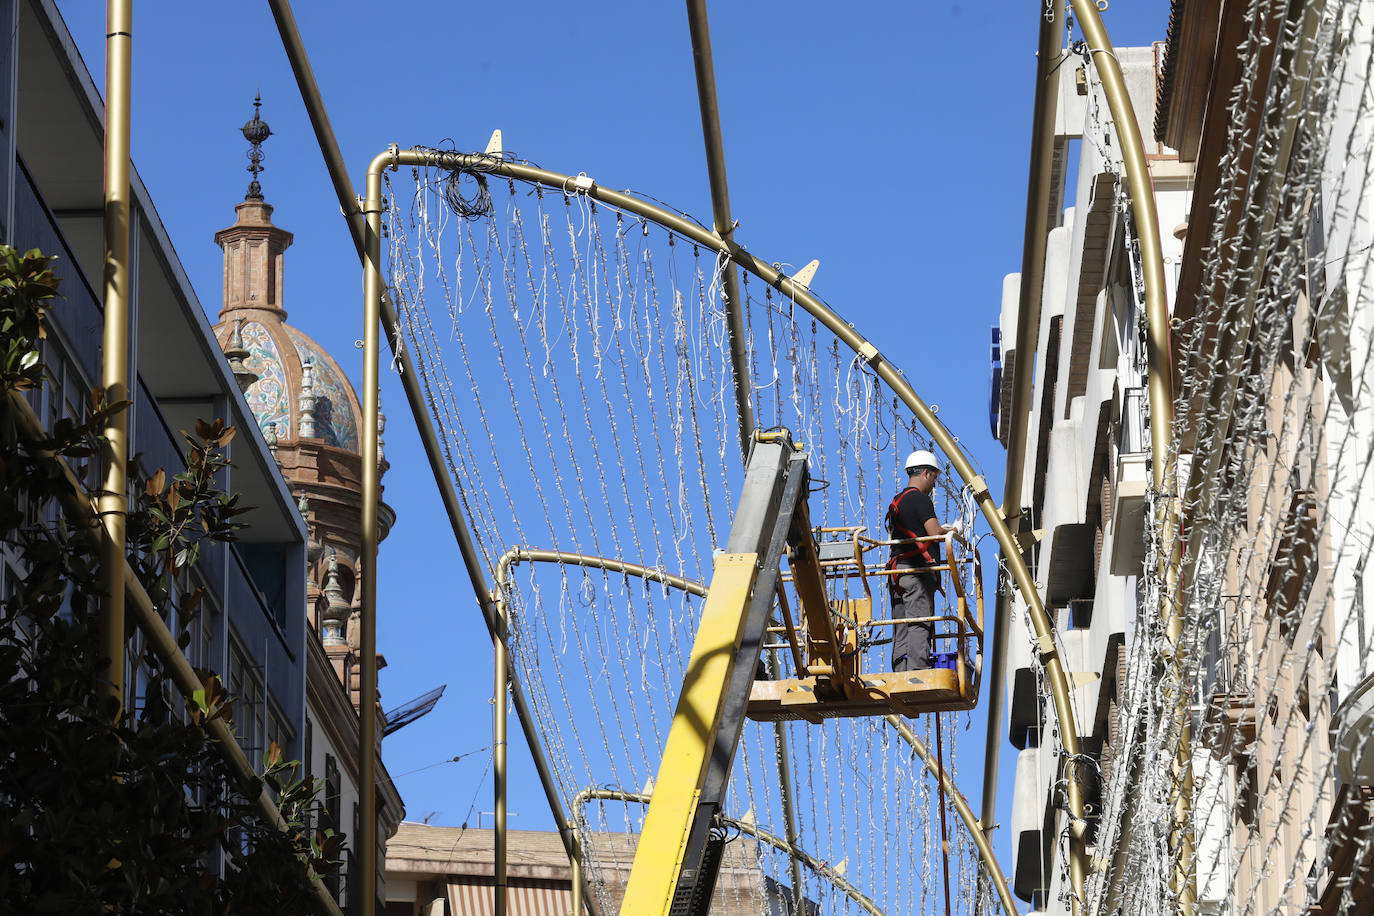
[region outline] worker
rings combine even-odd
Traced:
[[[888,576],[893,619],[928,618],[934,615],[934,594],[941,589],[939,572],[928,569],[942,564],[940,542],[909,543],[911,539],[928,536],[938,537],[950,532],[962,531],[962,520],[947,526],[937,520],[931,495],[939,475],[937,457],[929,450],[916,450],[909,455],[904,465],[908,478],[907,487],[893,499],[886,516],[886,525],[891,539],[908,542],[893,544],[887,568],[901,571]],[[892,647],[892,670],[896,672],[929,669],[933,663],[933,623],[894,623]]]

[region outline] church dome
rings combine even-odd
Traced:
[[[285,251],[293,242],[293,234],[272,224],[273,207],[265,201],[259,180],[264,156],[260,146],[272,133],[259,114],[261,97],[254,101],[254,117],[241,129],[251,148],[248,155],[252,180],[243,201],[235,206],[235,224],[214,234],[224,253],[223,305],[213,331],[269,444],[308,443],[328,446],[358,455],[360,451],[361,410],[355,391],[336,361],[309,336],[287,324],[287,314],[283,304]]]
[[[285,313],[277,309],[228,308],[214,330],[223,350],[243,350],[242,367],[257,377],[245,390],[246,399],[268,441],[280,442],[316,438],[324,444],[356,454],[360,451],[361,410],[355,391],[333,357],[313,339],[285,322]]]

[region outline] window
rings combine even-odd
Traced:
[[[256,766],[264,749],[262,719],[264,703],[264,694],[261,677],[258,667],[250,664],[246,653],[231,635],[229,650],[228,674],[226,687],[234,701],[234,722],[239,743],[248,757]]]
[[[273,543],[238,543],[238,550],[252,582],[256,587],[277,624],[284,628],[287,621],[287,588],[285,552],[284,545]]]
[[[287,757],[295,734],[275,702],[269,700],[267,704],[266,731],[265,749],[271,748],[272,743],[276,743],[281,750],[284,760]]]
[[[333,755],[327,753],[325,759],[323,805],[319,818],[319,827],[322,833],[337,834],[339,830],[341,802],[341,781],[336,759]],[[340,890],[340,877],[339,870],[337,866],[330,868],[324,877],[324,881],[332,896],[338,899]]]

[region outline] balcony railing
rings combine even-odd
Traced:
[[[101,374],[101,346],[103,335],[103,313],[99,299],[83,273],[54,216],[42,199],[21,159],[16,171],[14,239],[18,248],[39,248],[43,254],[57,257],[51,269],[61,282],[59,291],[63,301],[50,312],[51,321],[59,330],[73,357],[88,379],[99,379]]]
[[[1138,454],[1145,451],[1147,442],[1145,416],[1145,389],[1141,387],[1125,388],[1122,394],[1121,413],[1117,439],[1118,454]]]
[[[1253,738],[1256,725],[1253,673],[1249,647],[1245,639],[1242,616],[1248,614],[1249,599],[1242,596],[1222,596],[1204,624],[1204,638],[1198,649],[1202,656],[1195,685],[1200,719],[1194,724],[1200,726],[1204,741],[1219,752],[1230,754],[1243,753]]]

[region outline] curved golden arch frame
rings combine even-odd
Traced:
[[[505,604],[510,569],[520,562],[545,562],[601,569],[661,583],[697,597],[705,597],[708,591],[704,583],[622,560],[572,552],[513,547],[499,557],[492,599],[498,608],[503,628],[506,621]],[[910,746],[952,800],[978,852],[983,868],[997,892],[1005,913],[1017,913],[1005,876],[995,858],[989,841],[965,799],[924,743],[898,715],[888,715],[885,720]],[[795,857],[814,872],[830,880],[869,913],[882,916],[882,911],[848,882],[824,867],[792,842],[779,838],[732,818],[723,818],[745,832]],[[591,798],[611,798],[648,803],[650,795],[612,790],[586,789],[574,801],[574,824],[579,822],[580,800]],[[504,666],[504,645],[497,641],[498,669]],[[580,882],[574,879],[574,894],[578,893]],[[503,738],[497,737],[498,749],[503,749]]]
[[[368,231],[364,239],[364,380],[362,454],[377,450],[380,325],[383,291],[380,270],[381,173],[404,165],[479,171],[580,194],[656,223],[726,257],[788,296],[859,355],[905,404],[944,452],[971,492],[997,540],[1010,575],[1023,598],[1035,635],[1036,653],[1049,681],[1066,762],[1071,903],[1074,914],[1081,913],[1087,871],[1086,826],[1079,743],[1066,674],[1055,641],[1055,632],[1021,552],[984,479],[975,470],[952,435],[896,367],[871,343],[801,284],[717,233],[637,198],[602,187],[584,176],[569,176],[490,156],[419,149],[401,151],[394,145],[370,162],[362,211]],[[1168,458],[1173,426],[1173,396],[1168,364],[1168,319],[1157,216],[1140,134],[1118,60],[1092,0],[1071,0],[1102,81],[1120,143],[1141,250],[1146,292],[1152,444],[1160,458],[1153,465],[1155,487],[1162,488],[1174,473]],[[374,462],[364,461],[362,480],[362,704],[369,714],[376,701],[375,616],[376,527],[379,474]],[[1176,880],[1182,912],[1190,912],[1196,891],[1187,870],[1192,853],[1188,779],[1190,739],[1185,733],[1174,765],[1186,779],[1175,800],[1170,841],[1180,852]],[[1179,558],[1176,551],[1167,560],[1165,598],[1169,636],[1176,637]],[[1178,527],[1176,499],[1166,500],[1161,524],[1166,537]],[[375,720],[364,714],[360,738],[363,747],[375,740]],[[372,778],[372,755],[362,754],[361,782]],[[1176,652],[1165,648],[1166,661],[1174,668],[1182,662]],[[365,796],[364,829],[374,815],[370,798]]]
[[[585,175],[571,176],[485,154],[452,152],[422,148],[402,150],[393,144],[369,163],[362,211],[368,227],[364,257],[364,346],[362,455],[376,452],[378,435],[380,326],[383,289],[380,251],[383,172],[407,166],[491,174],[586,197],[655,223],[729,259],[788,296],[855,352],[912,412],[943,452],[972,494],[1002,550],[1004,561],[1026,604],[1035,633],[1037,653],[1049,681],[1066,758],[1070,866],[1074,911],[1078,913],[1087,871],[1085,810],[1079,762],[1080,748],[1066,674],[1054,638],[1054,629],[1019,547],[982,476],[978,474],[957,441],[895,365],[851,325],[809,292],[808,288],[736,244],[683,217],[635,197],[600,186]],[[376,463],[364,460],[361,487],[363,493],[361,569],[362,589],[361,653],[363,660],[361,703],[366,710],[375,699],[375,613],[376,523],[379,478]],[[364,747],[375,735],[375,726],[366,715],[360,737]],[[371,773],[359,773],[364,785]],[[364,825],[372,812],[362,811]]]

